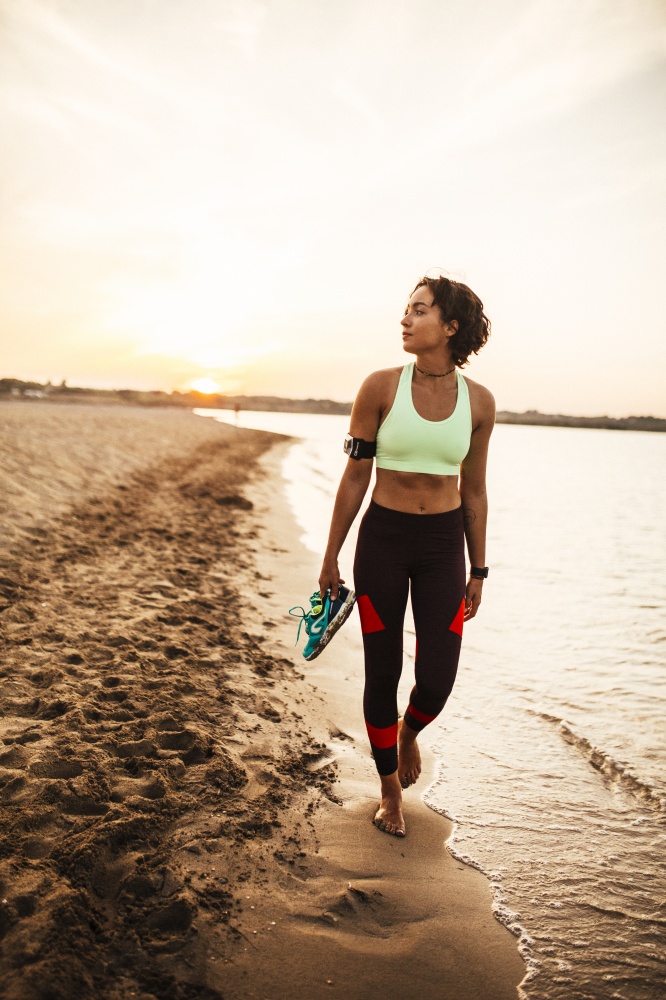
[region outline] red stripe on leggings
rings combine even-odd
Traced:
[[[414,719],[421,723],[428,724],[436,718],[436,716],[431,716],[427,715],[416,708],[410,702],[409,706],[409,710]]]
[[[461,636],[463,632],[463,627],[465,607],[465,600],[463,597],[459,608],[454,619],[448,629]]]
[[[357,599],[357,604],[361,621],[362,634],[366,634],[379,631],[384,630],[385,626],[381,620],[368,595],[360,595]]]
[[[379,749],[387,749],[397,745],[398,729],[398,722],[386,728],[375,728],[366,721],[366,726],[370,743]]]

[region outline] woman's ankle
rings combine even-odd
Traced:
[[[402,798],[402,789],[397,770],[389,775],[380,775],[381,788],[383,797]]]

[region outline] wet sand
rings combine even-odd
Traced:
[[[323,993],[361,1000],[383,990],[430,998],[513,998],[524,970],[511,935],[492,918],[488,882],[445,852],[446,823],[422,804],[418,788],[407,793],[408,837],[400,842],[377,831],[370,822],[377,795],[360,712],[360,643],[355,615],[321,658],[308,665],[293,647],[296,629],[285,608],[308,597],[318,568],[300,543],[280,489],[276,436],[233,428],[181,412],[0,404],[0,492],[4,530],[0,548],[0,810],[0,981],[7,1000],[90,998],[309,998]]]

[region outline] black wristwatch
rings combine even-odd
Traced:
[[[470,576],[475,579],[485,579],[488,577],[489,567],[476,567],[472,566],[470,569]]]

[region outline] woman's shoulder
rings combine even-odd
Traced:
[[[365,378],[357,394],[354,407],[357,412],[368,412],[378,415],[379,420],[390,407],[396,394],[402,367],[395,367],[374,371]]]
[[[369,391],[378,391],[395,386],[403,370],[403,366],[399,366],[378,370],[371,373],[367,376],[362,384],[361,389]]]
[[[477,413],[482,416],[488,416],[494,420],[495,412],[495,400],[493,395],[488,388],[463,374],[463,376],[468,388],[470,399],[470,403]]]

